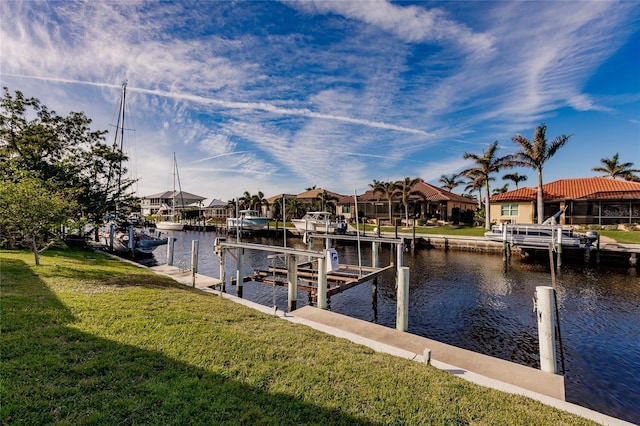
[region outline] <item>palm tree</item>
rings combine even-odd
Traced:
[[[513,172],[515,173],[506,174],[501,178],[504,180],[509,180],[513,182],[514,182],[516,189],[518,189],[518,184],[527,180],[529,178],[525,175],[520,176],[517,172]]]
[[[459,179],[460,175],[456,174],[446,175],[443,174],[440,178],[439,181],[442,185],[442,189],[443,188],[450,192],[456,187],[459,185],[464,183],[464,181]]]
[[[502,168],[508,168],[513,167],[513,155],[509,154],[501,157],[496,157],[496,152],[498,148],[498,142],[494,141],[481,156],[473,153],[466,153],[462,156],[466,159],[473,159],[477,166],[470,168],[460,173],[473,178],[476,185],[480,185],[484,184],[486,197],[485,198],[485,229],[489,230],[491,225],[490,216],[490,187],[489,183],[492,179],[491,174],[496,173]]]
[[[318,194],[316,198],[321,204],[321,211],[326,211],[325,209],[330,205],[335,205],[335,200],[336,202],[339,198],[329,193],[325,190],[324,190]]]
[[[251,194],[247,191],[245,191],[241,197],[240,196],[238,200],[239,208],[242,209],[247,209],[251,208],[251,204],[252,200]]]
[[[509,185],[507,182],[503,187],[495,188],[493,189],[492,194],[493,195],[495,195],[507,192],[508,191]]]
[[[412,179],[406,176],[405,179],[400,181],[395,182],[396,189],[400,191],[401,198],[405,211],[405,216],[407,227],[409,223],[408,214],[408,210],[409,198],[413,193],[411,189],[415,184],[422,181],[421,177]]]
[[[303,216],[306,212],[304,205],[297,199],[291,199],[286,201],[286,212],[289,217],[294,218],[298,218]]]
[[[592,168],[592,171],[604,174],[612,178],[619,178],[630,181],[640,182],[640,178],[635,173],[640,173],[640,169],[631,169],[634,163],[630,162],[624,163],[619,163],[619,153],[617,153],[611,158],[602,158],[600,161],[605,167],[596,167]]]
[[[398,189],[399,189],[395,182],[386,182],[378,181],[374,180],[375,186],[370,185],[373,189],[374,193],[380,193],[384,194],[388,204],[389,222],[390,226],[392,223],[392,209],[393,193]]]
[[[563,135],[556,137],[548,146],[546,136],[546,124],[543,123],[535,128],[533,143],[521,135],[513,136],[512,141],[521,146],[521,151],[514,155],[514,165],[529,167],[537,171],[538,178],[537,201],[537,220],[540,225],[544,219],[543,179],[542,176],[542,170],[545,162],[551,158],[573,135]]]
[[[474,199],[478,202],[478,209],[482,209],[482,201],[483,199],[482,194],[482,190],[484,183],[484,177],[479,175],[474,172],[466,174],[467,178],[469,179],[464,189],[465,191],[469,192],[469,198]],[[478,191],[478,196],[473,195],[473,191]],[[495,180],[494,178],[490,178],[490,180]]]

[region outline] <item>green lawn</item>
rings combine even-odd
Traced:
[[[1,270],[0,401],[0,424],[203,424],[272,425],[289,424],[400,425],[435,424],[533,425],[591,424],[585,420],[522,397],[483,388],[426,365],[389,356],[309,328],[255,311],[219,297],[177,284],[170,279],[98,253],[68,250],[43,252],[41,267],[34,267],[31,253],[0,251]]]

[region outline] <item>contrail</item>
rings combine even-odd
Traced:
[[[341,122],[419,135],[431,137],[432,135],[422,130],[381,122],[336,115],[315,112],[305,108],[283,108],[271,104],[260,102],[241,102],[229,101],[207,98],[202,96],[169,92],[164,91],[139,88],[128,86],[129,91],[173,99],[186,100],[200,104],[213,105],[228,109],[252,110],[261,111],[282,115],[293,116],[300,116]],[[98,87],[119,88],[120,85],[105,83],[99,83],[52,77],[45,77],[15,74],[4,74],[8,76],[73,84],[78,84]]]

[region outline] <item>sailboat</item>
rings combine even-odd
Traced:
[[[168,238],[159,238],[133,226],[127,219],[123,219],[123,214],[121,207],[121,198],[122,194],[121,189],[122,164],[120,163],[117,173],[117,192],[115,196],[115,211],[112,219],[105,223],[98,233],[101,239],[111,251],[121,254],[130,254],[136,257],[147,257],[152,256],[154,250],[159,246],[167,244]],[[114,150],[119,147],[122,153],[124,142],[124,125],[126,93],[127,82],[122,84],[122,95],[121,97],[114,141]]]
[[[175,203],[178,193],[176,193],[176,178],[177,178],[180,191],[179,194],[183,194],[180,186],[179,179],[176,157],[174,152],[173,157],[173,168],[172,172],[173,176],[173,191],[171,199],[172,203],[170,213],[167,215],[162,215],[162,220],[156,223],[156,229],[160,230],[171,231],[180,231],[184,229],[184,223],[181,222],[179,216],[176,215],[175,207]]]

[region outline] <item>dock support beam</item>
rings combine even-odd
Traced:
[[[408,330],[408,310],[409,288],[409,267],[402,267],[398,269],[397,298],[397,306],[396,329],[405,332]]]
[[[226,292],[226,277],[225,258],[225,254],[224,249],[221,249],[219,253],[219,275],[221,283],[220,291],[222,296],[222,292]]]
[[[288,279],[288,312],[291,312],[297,309],[297,257],[294,255],[289,255],[287,259]]]
[[[237,254],[237,260],[236,283],[236,296],[242,298],[243,296],[243,288],[244,280],[243,278],[244,248],[239,248]]]
[[[561,226],[558,227],[557,248],[557,268],[559,269],[562,265],[563,248],[562,243],[562,230]]]
[[[403,265],[403,255],[405,246],[405,242],[404,239],[401,239],[399,244],[396,245],[396,269],[398,272]]]
[[[542,371],[557,374],[558,370],[557,365],[556,352],[555,325],[556,321],[555,312],[555,299],[553,287],[547,286],[536,286],[536,313],[538,325],[539,346],[540,360],[540,367]]]
[[[326,258],[318,258],[318,275],[317,298],[317,308],[327,310],[327,273],[326,271],[327,267]]]

